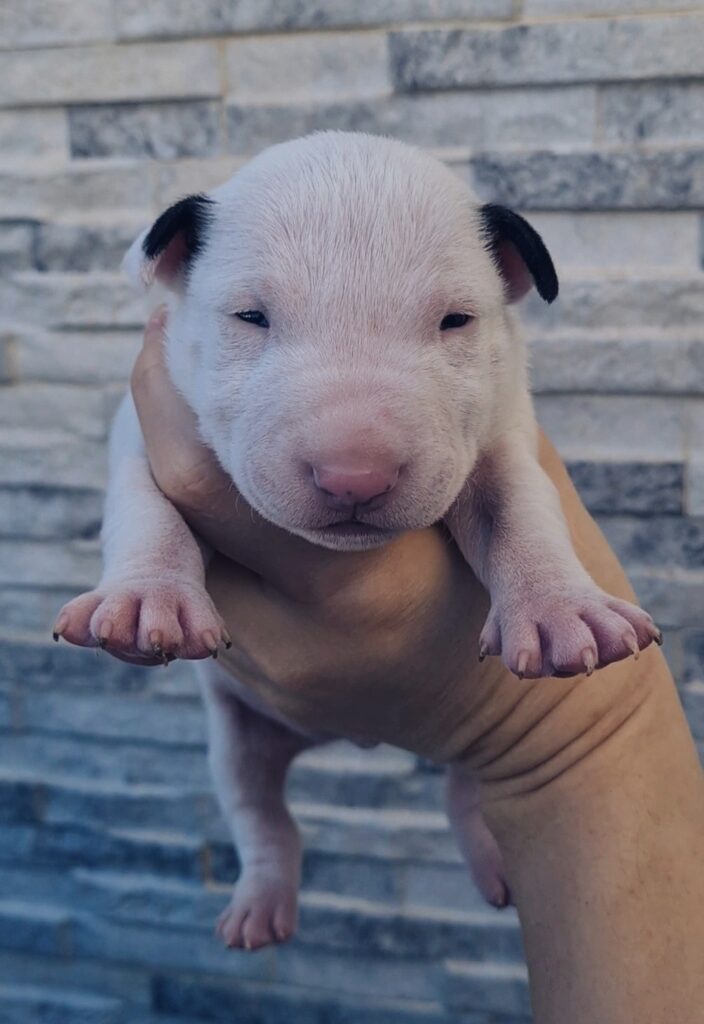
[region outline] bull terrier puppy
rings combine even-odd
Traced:
[[[143,287],[159,280],[169,291],[166,355],[171,379],[195,412],[202,436],[243,496],[264,518],[316,545],[347,551],[375,548],[401,533],[444,521],[462,553],[491,596],[491,609],[479,641],[479,656],[499,655],[518,678],[586,673],[640,651],[661,636],[648,613],[599,589],[574,553],[556,491],[537,461],[536,423],[529,391],[525,348],[510,308],[533,287],[547,303],[559,293],[555,268],[540,236],[521,216],[499,205],[480,205],[463,182],[430,154],[385,137],[328,130],[269,148],[209,195],[192,195],[169,208],[135,241],[124,261],[130,276]],[[103,529],[104,571],[97,588],[65,605],[55,631],[75,644],[202,660],[228,640],[224,625],[206,590],[203,547],[151,477],[134,405],[128,394],[117,415],[110,441],[110,476]],[[226,945],[254,948],[287,938],[294,931],[301,855],[299,837],[282,796],[286,771],[295,754],[315,742],[255,703],[238,681],[211,660],[198,664],[209,724],[211,765],[217,795],[239,851],[242,873],[217,927]],[[449,769],[448,808],[461,848],[484,895],[499,906],[509,899],[496,843],[481,819],[473,787]]]

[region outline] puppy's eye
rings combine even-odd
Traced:
[[[444,317],[440,325],[440,330],[446,330],[463,327],[475,318],[470,315],[461,313],[451,313]]]
[[[269,323],[263,312],[256,310],[247,310],[235,313],[235,316],[244,321],[263,328],[269,328]]]

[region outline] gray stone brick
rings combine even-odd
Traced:
[[[474,156],[468,161],[471,180],[479,195],[485,199],[524,209],[629,209],[644,208],[673,209],[699,207],[704,203],[704,161],[698,149],[646,150],[574,152],[542,151],[518,153],[493,152]]]
[[[16,900],[0,900],[0,946],[23,951],[32,951],[39,954],[59,956],[67,956],[71,954],[70,935],[70,921],[67,913],[55,907]]]
[[[143,157],[165,159],[194,156],[212,156],[220,151],[220,105],[213,101],[192,101],[179,103],[139,104],[107,104],[73,107],[68,110],[71,155],[75,158],[90,158],[112,156]]]
[[[3,155],[3,163],[7,165],[15,162],[22,163],[28,160],[62,160],[68,157],[66,112],[60,109],[17,110],[0,111],[0,151]],[[10,5],[3,5],[0,13],[10,10]]]
[[[625,265],[633,273],[639,268],[658,268],[671,274],[677,269],[690,274],[699,264],[699,247],[698,214],[694,211],[652,211],[610,210],[606,211],[532,211],[526,215],[548,246],[559,272],[565,268],[595,268],[605,275],[622,273]]]
[[[704,632],[696,630],[685,634],[683,644],[683,678],[685,682],[704,682]]]
[[[154,745],[149,743],[109,742],[105,740],[45,733],[5,733],[2,742],[2,762],[9,764],[31,764],[35,770],[51,776],[61,773],[79,777],[88,774],[91,778],[112,784],[120,781],[148,785],[181,786],[186,793],[198,787],[205,791],[210,784],[204,750],[160,747],[156,757]],[[95,677],[97,690],[105,686],[105,677],[97,672]],[[128,825],[137,827],[138,823],[127,821]]]
[[[100,553],[96,541],[74,541],[62,544],[54,541],[12,540],[0,540],[0,584],[11,584],[20,578],[25,584],[32,585],[74,587],[78,589],[90,589],[99,578],[100,564]]]
[[[14,430],[0,433],[0,483],[14,486],[44,484],[50,479],[54,485],[89,489],[103,486],[106,474],[106,454],[105,445],[96,441],[74,441],[67,445],[67,436],[56,431],[50,436],[38,431],[27,431]]]
[[[704,520],[672,516],[651,515],[646,517],[604,516],[599,517],[599,524],[619,556],[628,566],[644,566],[656,568],[675,568],[699,570],[704,569]]]
[[[646,607],[661,628],[697,628],[701,626],[701,609],[704,605],[704,573],[700,570],[690,570],[674,568],[667,565],[664,562],[656,568],[635,566],[629,568],[629,578],[643,606]]]
[[[102,517],[103,493],[97,490],[55,488],[49,485],[9,488],[0,485],[0,537],[47,539],[60,537],[67,538],[88,538],[97,537]]]
[[[40,585],[31,587],[22,585],[21,581],[17,581],[12,585],[0,585],[0,618],[5,632],[16,631],[18,635],[39,633],[44,637],[50,636],[50,628],[54,623],[58,609],[65,603],[76,595],[76,590],[62,587],[48,588]]]
[[[121,1001],[83,992],[67,991],[61,987],[54,989],[37,985],[20,986],[2,984],[0,988],[0,998],[3,1010],[3,1024],[57,1024],[121,1024],[124,1019]]]
[[[230,1022],[234,1019],[245,1024],[289,1024],[295,1013],[296,1024],[391,1024],[445,1024],[444,1015],[437,1004],[422,1004],[392,1000],[378,1001],[361,996],[353,1001],[316,995],[314,991],[278,990],[276,985],[245,986],[240,981],[236,985],[224,979],[206,979],[161,973],[155,979],[153,993],[154,1006],[158,1011],[190,1014],[209,1021]]]
[[[390,53],[395,84],[401,90],[466,88],[493,85],[555,83],[620,79],[690,77],[704,72],[704,56],[699,42],[704,26],[703,18],[694,14],[680,17],[600,19],[527,24],[498,28],[408,30],[390,33]]]
[[[387,134],[424,147],[495,147],[533,144],[536,137],[546,144],[550,142],[581,141],[594,124],[595,96],[591,87],[576,86],[564,89],[559,95],[553,90],[536,89],[529,94],[513,89],[497,91],[478,91],[470,97],[462,94],[398,96],[381,96],[373,100],[347,97],[337,101],[321,102],[316,94],[315,100],[277,105],[237,103],[234,96],[227,110],[230,149],[237,154],[250,154],[265,145],[326,128]]]
[[[686,471],[686,502],[687,512],[692,515],[704,516],[704,454],[695,451],[688,457]]]
[[[76,696],[34,692],[27,698],[23,714],[24,727],[38,731],[127,740],[146,740],[155,745],[166,744],[182,746],[195,746],[205,751],[205,723],[200,703],[170,702],[152,702],[136,696],[130,697],[126,695]],[[88,659],[91,652],[85,652]]]
[[[34,250],[33,268],[42,271],[82,271],[103,270],[118,271],[123,257],[129,246],[139,232],[127,216],[124,223],[114,222],[84,224],[44,223],[37,226]]]
[[[61,328],[142,328],[146,320],[148,305],[146,297],[136,294],[133,288],[122,275],[96,271],[90,274],[53,272],[43,273],[29,271],[15,273],[10,279],[0,280],[0,304],[14,316],[22,309],[24,323]]]
[[[698,740],[704,740],[704,682],[696,681],[681,687],[680,696],[693,736]]]
[[[0,83],[0,104],[6,106],[37,106],[61,103],[110,102],[136,100],[187,98],[209,98],[219,95],[216,48],[213,43],[199,41],[145,45],[76,47],[43,50],[9,51],[3,55],[3,74]]]
[[[389,0],[382,6],[375,0],[281,0],[250,0],[244,3],[233,0],[201,0],[197,7],[185,0],[154,0],[146,6],[137,0],[122,0],[117,30],[121,38],[167,37],[235,32],[267,31],[282,31],[290,29],[318,29],[371,26],[408,19],[420,21],[439,19],[505,19],[513,16],[512,0]]]
[[[0,222],[0,272],[5,273],[20,270],[30,269],[34,263],[34,249],[35,227],[31,222],[11,222]]]
[[[704,340],[666,335],[664,331],[650,337],[636,330],[622,330],[615,332],[547,332],[530,339],[531,380],[534,393],[584,392],[688,395],[704,393]]]
[[[0,837],[0,863],[14,863],[19,856],[24,856],[28,867],[100,867],[118,871],[153,872],[171,876],[201,878],[204,853],[201,842],[181,835],[159,834],[142,830],[121,831],[117,829],[107,830],[74,824],[57,824],[40,826],[14,825],[5,826]]]
[[[26,690],[54,690],[57,678],[64,681],[62,692],[86,690],[91,693],[112,691],[123,694],[144,691],[149,685],[150,670],[127,664],[98,651],[91,651],[62,642],[58,644],[52,642],[48,633],[39,639],[4,637],[0,641],[0,679]],[[181,664],[170,666],[169,672],[184,672]]]
[[[606,331],[612,334],[617,330],[641,334],[644,328],[651,336],[658,331],[663,342],[679,328],[684,333],[691,332],[704,312],[704,289],[698,277],[660,276],[600,278],[594,275],[580,279],[562,276],[559,299],[549,307],[532,292],[521,306],[521,316],[533,334],[546,329],[589,331]]]
[[[16,776],[16,770],[0,770],[0,820],[4,823],[37,823],[43,810],[43,794],[42,787],[32,780]],[[0,718],[4,726],[8,721],[9,715],[3,714]]]
[[[477,963],[460,960],[450,960],[445,963],[444,991],[445,997],[450,1006],[457,1011],[488,1011],[527,1017],[531,1012],[527,973],[524,966]]]
[[[527,18],[551,16],[582,15],[616,15],[648,13],[699,11],[704,8],[703,0],[523,0],[523,15]]]
[[[72,332],[47,332],[40,329],[8,333],[8,340],[13,342],[13,363],[18,377],[23,380],[60,382],[87,385],[123,384],[126,388],[133,364],[142,343],[142,334],[138,331],[102,331],[96,330]]]
[[[120,210],[123,216],[128,215],[132,222],[140,209],[144,211],[144,227],[153,213],[154,189],[152,179],[143,166],[134,161],[103,161],[87,168],[85,164],[58,168],[51,164],[38,168],[36,161],[25,164],[0,167],[0,217],[15,219],[24,218],[53,221],[60,210],[84,214],[90,211]]]
[[[604,87],[600,92],[600,136],[604,141],[624,144],[644,142],[668,143],[666,144],[700,142],[704,139],[704,85],[700,82],[672,82],[662,83],[640,82],[633,84]]]
[[[113,6],[110,0],[92,0],[88,3],[77,3],[73,0],[27,0],[23,4],[4,3],[0,8],[0,36],[3,48],[11,48],[73,45],[107,39],[112,36]]]
[[[362,34],[338,33],[313,34],[295,33],[286,36],[258,37],[230,41],[226,46],[226,59],[228,92],[237,103],[300,102],[314,96],[317,101],[347,96],[376,98],[390,92],[391,85],[388,73],[387,45],[385,33],[367,33]]]
[[[607,459],[634,462],[668,461],[681,463],[684,456],[684,414],[678,404],[662,397],[644,399],[639,396],[598,395],[539,395],[536,401],[539,422],[569,461],[593,461]]]
[[[570,475],[586,506],[593,513],[614,513],[644,515],[682,514],[684,465],[677,463],[625,463],[605,461],[601,462],[572,462],[568,464]]]
[[[31,429],[40,431],[56,429],[65,435],[88,439],[101,440],[106,437],[107,429],[103,396],[99,391],[83,387],[45,383],[19,384],[4,389],[0,403],[0,431],[4,428]]]

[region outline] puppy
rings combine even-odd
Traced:
[[[480,638],[479,656],[497,655],[520,678],[585,673],[638,652],[660,636],[648,613],[599,589],[576,557],[554,488],[538,464],[535,420],[528,385],[525,348],[510,308],[534,286],[547,303],[555,300],[559,286],[551,258],[538,234],[521,216],[499,205],[479,205],[463,182],[438,160],[397,140],[329,130],[269,148],[211,195],[193,195],[175,204],[135,241],[124,260],[127,271],[143,287],[159,280],[170,291],[166,353],[170,376],[197,415],[200,432],[247,501],[266,519],[316,545],[347,551],[375,548],[403,532],[443,521],[491,598],[491,609]],[[128,395],[117,414],[110,441],[110,474],[103,531],[104,571],[97,589],[64,606],[56,631],[75,643],[202,660],[228,638],[205,587],[203,548],[152,479],[133,403]],[[208,713],[211,767],[219,800],[238,847],[242,874],[217,928],[226,944],[254,948],[289,937],[295,926],[301,843],[282,796],[286,767],[297,753],[313,742],[254,702],[243,686],[211,660],[198,665]],[[480,819],[472,792],[450,783],[450,816],[476,880],[489,901],[502,906],[508,898],[496,843]]]

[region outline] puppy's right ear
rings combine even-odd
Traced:
[[[211,214],[212,200],[204,195],[193,195],[180,200],[159,216],[150,229],[141,233],[125,255],[122,265],[130,278],[138,287],[147,288],[156,280],[173,290],[182,290],[189,265],[202,248]]]

